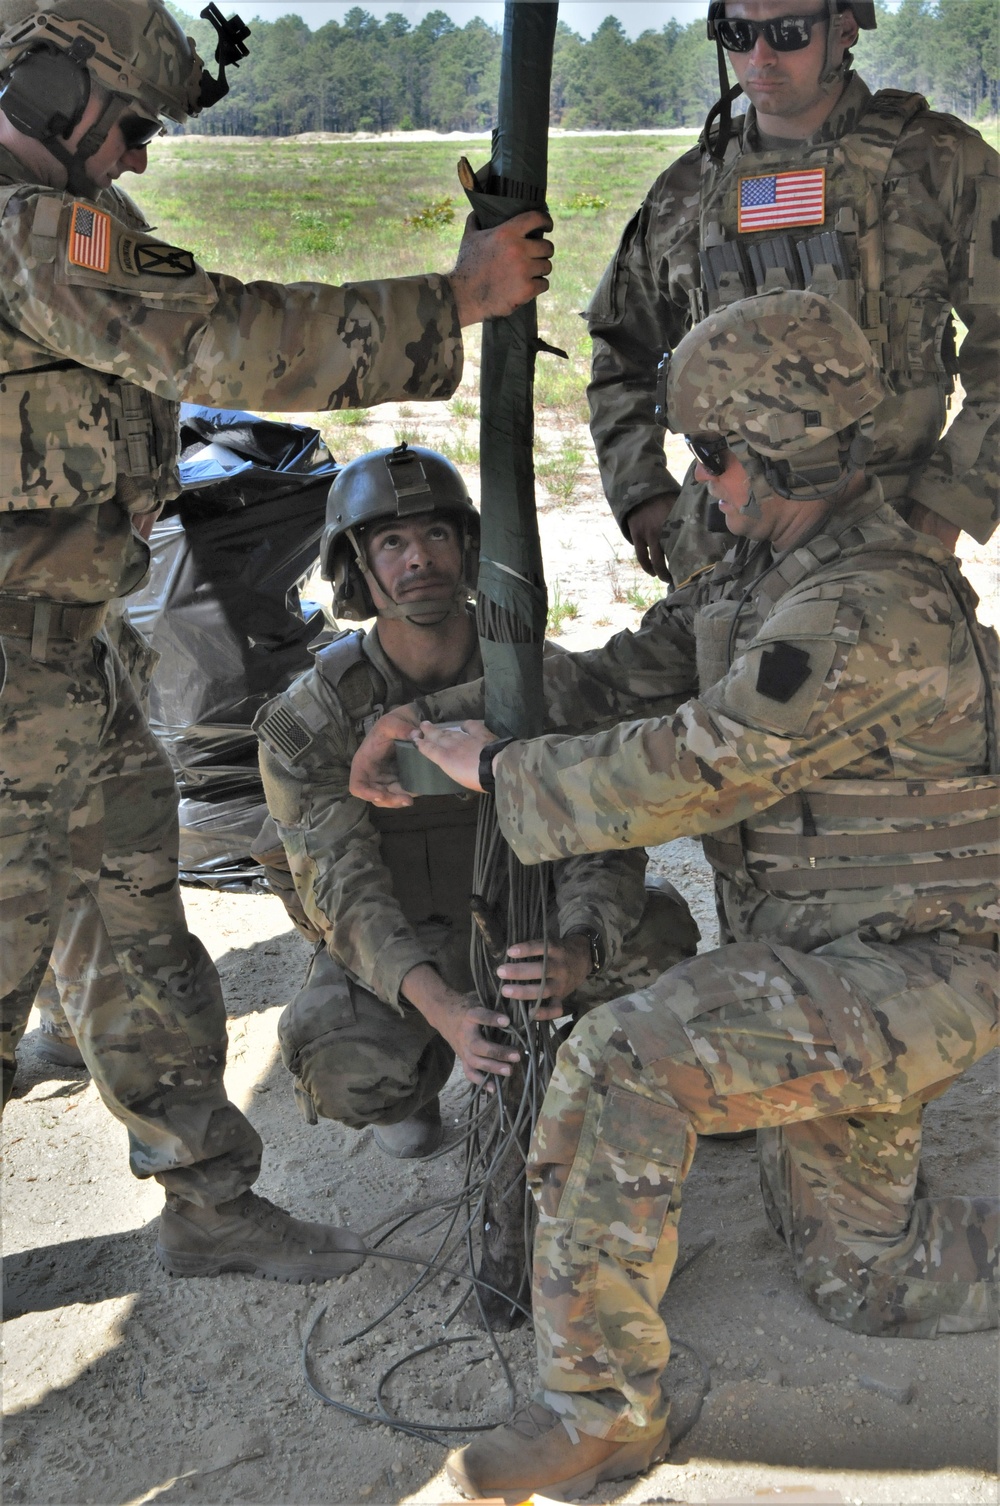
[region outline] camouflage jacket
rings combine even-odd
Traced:
[[[347,686],[338,693],[318,663],[260,711],[255,726],[261,741],[261,768],[268,806],[280,833],[303,907],[333,955],[349,973],[386,1002],[398,1006],[402,979],[416,965],[430,961],[453,987],[471,988],[467,964],[472,927],[468,904],[471,891],[477,803],[475,796],[421,797],[410,812],[380,812],[349,794],[350,764],[366,729],[365,705],[347,706]],[[580,924],[599,928],[605,936],[609,961],[619,957],[623,937],[638,923],[644,905],[644,854],[616,853],[576,859],[557,865],[553,875],[559,935]],[[361,641],[366,679],[377,687],[375,714],[410,701],[417,692],[383,651],[374,628]],[[478,644],[455,684],[481,674]],[[463,815],[449,805],[468,809],[467,843],[454,840]]]
[[[155,510],[177,492],[177,406],[182,399],[213,406],[295,411],[366,406],[393,399],[448,397],[461,377],[462,340],[449,282],[435,275],[347,285],[244,283],[201,268],[188,251],[158,241],[129,197],[114,187],[87,201],[24,181],[22,166],[0,149],[0,591],[17,596],[97,603],[136,588],[148,566],[148,549],[132,532],[129,515]]]
[[[606,494],[625,533],[628,512],[652,497],[680,489],[666,467],[662,433],[653,416],[658,358],[714,305],[773,287],[804,285],[838,299],[867,332],[893,389],[876,413],[876,450],[870,467],[891,500],[909,495],[985,543],[995,528],[1000,491],[1000,390],[1000,159],[975,131],[958,120],[929,110],[921,98],[884,90],[875,96],[853,75],[838,105],[816,135],[803,143],[762,139],[752,106],[720,169],[699,147],[685,154],[658,178],[626,229],[587,311],[593,342],[591,425]],[[767,186],[792,170],[806,172],[818,187],[824,220],[781,231],[749,229],[750,213],[741,207],[741,181]],[[962,409],[942,438],[955,371],[965,391]],[[955,357],[951,309],[969,331]]]
[[[551,724],[565,730],[617,719],[620,724],[593,736],[549,736],[508,746],[497,760],[496,799],[503,833],[524,862],[700,835],[721,876],[725,918],[735,940],[767,939],[805,950],[859,929],[883,940],[931,930],[991,931],[1000,925],[1000,780],[991,770],[981,652],[991,655],[997,676],[996,637],[988,628],[969,632],[976,598],[943,548],[908,528],[883,500],[877,481],[856,501],[829,514],[820,535],[775,561],[768,546],[741,541],[723,561],[651,608],[638,631],[617,634],[601,649],[548,661],[546,679]],[[478,697],[470,690],[427,698],[435,720],[476,714]]]

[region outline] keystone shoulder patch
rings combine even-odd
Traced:
[[[810,674],[810,657],[807,651],[794,644],[778,641],[762,652],[756,686],[758,694],[785,705],[807,681]]]

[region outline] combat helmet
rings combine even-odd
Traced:
[[[702,137],[710,156],[717,162],[722,162],[732,133],[731,106],[743,91],[739,82],[730,86],[726,62],[726,53],[718,34],[717,23],[726,17],[726,0],[710,0],[707,21],[707,37],[716,43],[720,98],[712,108],[705,122]],[[825,62],[819,82],[830,84],[842,77],[850,66],[850,52],[839,64],[834,61],[835,45],[833,21],[839,12],[851,10],[860,29],[874,30],[877,26],[875,0],[824,0],[827,17]],[[714,135],[712,129],[717,119],[718,128]]]
[[[330,488],[320,559],[323,577],[333,583],[333,615],[349,620],[365,620],[377,614],[369,583],[371,577],[365,547],[365,533],[372,525],[436,514],[453,517],[461,530],[463,563],[461,578],[456,592],[442,600],[423,599],[418,607],[382,606],[376,610],[379,616],[403,617],[424,626],[440,622],[442,606],[449,612],[460,609],[476,588],[480,531],[479,518],[460,472],[448,459],[427,447],[405,444],[376,450],[349,462],[338,474]],[[434,622],[420,622],[432,615]]]
[[[88,192],[91,188],[83,169],[86,161],[103,144],[114,125],[129,111],[138,114],[149,128],[146,139],[155,134],[156,122],[181,124],[228,93],[225,69],[247,55],[245,40],[250,31],[237,15],[225,20],[214,4],[202,11],[220,37],[215,55],[220,69],[216,79],[205,68],[195,46],[161,0],[0,0],[0,108],[17,129],[42,143],[66,168],[72,192]],[[72,154],[61,141],[79,124],[95,83],[109,95],[106,108]]]
[[[801,499],[835,498],[864,465],[872,449],[872,413],[888,392],[870,343],[858,325],[837,303],[814,292],[783,290],[740,300],[709,315],[685,336],[664,363],[663,416],[672,432],[720,436],[744,463],[759,499],[766,487],[781,497]]]

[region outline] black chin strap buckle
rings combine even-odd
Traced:
[[[237,66],[247,56],[249,50],[245,44],[252,31],[235,12],[227,21],[216,4],[210,3],[200,13],[201,18],[206,20],[213,26],[219,39],[214,58],[219,65],[219,78],[214,79],[206,72],[203,78],[199,101],[199,108],[211,107],[229,92],[229,85],[225,75],[226,66]]]

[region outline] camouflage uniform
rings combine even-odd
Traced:
[[[619,634],[602,649],[547,663],[550,721],[559,729],[617,717],[625,723],[591,737],[563,736],[510,745],[495,762],[500,826],[523,862],[701,834],[719,875],[727,945],[676,967],[655,983],[586,1016],[561,1050],[535,1134],[529,1169],[541,1213],[535,1243],[533,1304],[544,1402],[585,1433],[612,1439],[635,1439],[665,1415],[659,1384],[670,1346],[658,1309],[675,1263],[682,1188],[700,1134],[759,1129],[764,1200],[806,1292],[828,1319],[859,1332],[923,1337],[996,1325],[996,1200],[952,1196],[914,1199],[922,1106],[996,1043],[999,781],[991,769],[981,652],[997,674],[995,636],[980,628],[978,652],[967,620],[975,601],[945,549],[905,527],[873,481],[862,496],[829,512],[819,534],[776,560],[768,545],[741,541],[724,561],[651,609],[638,632]],[[438,719],[469,710],[442,696],[430,706]],[[669,696],[681,702],[674,714],[638,721]]]
[[[99,911],[86,885],[77,882],[69,896],[52,952],[52,958],[34,1001],[42,1034],[76,1051],[78,1035],[87,1029],[90,1016],[88,1001],[90,973],[77,973],[78,963],[86,964],[103,940],[103,929]],[[148,713],[148,695],[152,674],[159,656],[129,619],[119,599],[111,604],[103,633],[122,662],[144,714]],[[74,946],[69,945],[70,935],[75,937]]]
[[[156,241],[130,199],[114,188],[86,201],[23,181],[24,169],[0,150],[0,636],[5,662],[0,837],[4,1092],[8,1094],[20,1039],[72,886],[82,882],[99,907],[104,927],[87,964],[90,1022],[81,1045],[104,1101],[130,1131],[131,1165],[189,1201],[215,1205],[248,1188],[259,1168],[260,1139],[224,1093],[225,1012],[215,969],[185,924],[177,880],[176,793],[171,769],[149,732],[123,668],[100,632],[109,599],[126,594],[143,580],[150,555],[129,518],[155,510],[177,490],[177,404],[182,398],[215,405],[291,410],[370,404],[393,398],[448,396],[460,379],[462,345],[448,280],[434,276],[346,286],[251,284],[205,272],[186,251]]]
[[[411,700],[417,689],[387,657],[374,630],[347,634],[319,653],[315,666],[260,712],[257,722],[265,794],[292,869],[302,920],[319,940],[305,983],[278,1022],[283,1058],[296,1079],[296,1094],[307,1121],[327,1116],[355,1127],[406,1120],[439,1094],[455,1063],[452,1049],[401,994],[402,981],[412,968],[429,962],[455,991],[471,992],[469,909],[479,801],[472,795],[422,797],[408,812],[383,812],[349,795],[350,761],[374,716]],[[575,926],[599,927],[606,941],[607,966],[572,995],[567,1007],[579,1011],[646,983],[697,947],[698,932],[685,906],[675,895],[644,890],[642,853],[572,859],[556,868],[552,931],[562,935]],[[482,673],[478,645],[456,679],[459,683]]]
[[[821,129],[806,142],[763,139],[750,106],[742,139],[734,137],[720,170],[699,147],[685,154],[659,177],[627,227],[587,311],[593,345],[591,426],[607,498],[626,535],[628,513],[652,497],[678,492],[678,485],[665,466],[662,431],[653,418],[658,357],[710,310],[759,289],[804,285],[838,299],[864,328],[893,389],[875,414],[877,447],[869,469],[880,478],[887,498],[901,507],[904,497],[919,502],[985,543],[996,526],[1000,465],[996,371],[1000,347],[1000,265],[994,228],[1000,213],[1000,171],[997,154],[963,122],[928,110],[920,97],[883,90],[874,96],[856,74]],[[825,221],[787,230],[741,231],[738,226],[738,181],[793,170],[825,173]],[[709,497],[689,471],[662,536],[673,579],[678,582],[729,548],[726,536],[705,531]],[[965,393],[962,409],[942,439],[953,372],[959,372]],[[956,360],[950,309],[955,310],[969,329]],[[828,232],[840,232],[840,267]]]

